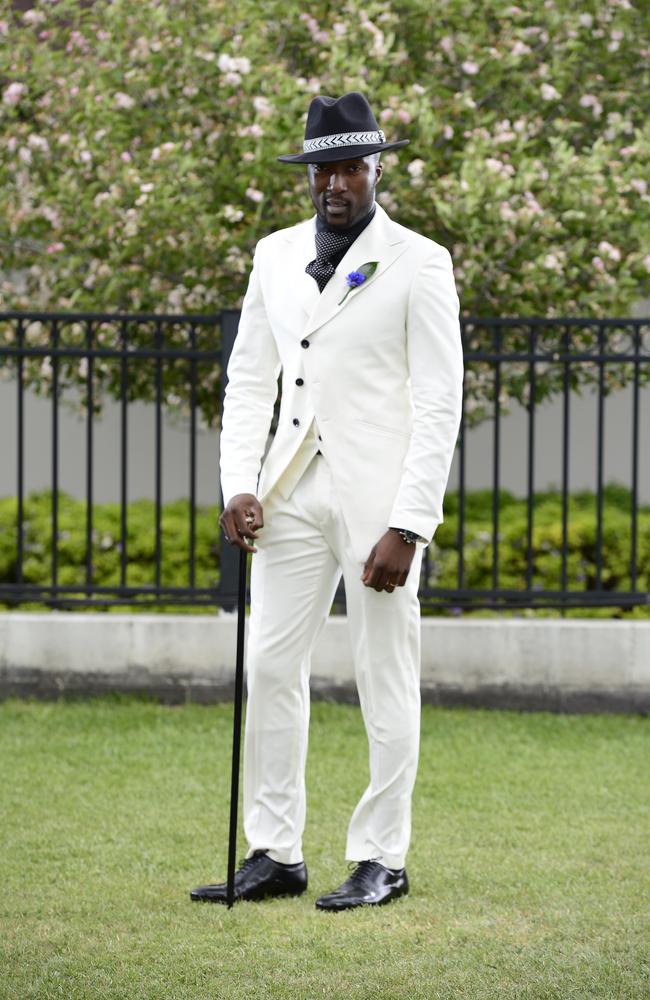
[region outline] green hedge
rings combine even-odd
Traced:
[[[23,578],[26,583],[48,583],[51,579],[52,533],[52,491],[46,490],[30,494],[24,501],[24,549]],[[60,491],[58,509],[58,581],[64,585],[83,584],[85,577],[87,504]],[[153,500],[142,499],[129,503],[127,511],[127,586],[154,585],[156,554],[155,507]],[[179,500],[164,505],[161,511],[161,586],[189,586],[189,500]],[[121,550],[120,505],[112,504],[94,504],[92,562],[94,583],[105,586],[120,585]],[[215,587],[219,580],[218,509],[198,506],[196,513],[195,583],[197,587]],[[0,584],[17,580],[17,498],[0,498]],[[111,609],[124,612],[124,604]],[[34,603],[20,607],[43,607]],[[197,606],[186,610],[201,611]]]
[[[631,494],[628,489],[613,484],[605,487],[603,501],[602,566],[601,579],[604,590],[625,591],[631,589]],[[570,495],[568,507],[568,545],[567,574],[568,588],[574,592],[595,588],[596,572],[597,517],[595,494],[585,491]],[[541,589],[561,589],[562,510],[561,495],[557,490],[536,494],[534,502],[532,542],[534,572],[533,587]],[[493,547],[492,542],[492,491],[473,491],[467,495],[465,513],[465,586],[469,588],[491,587]],[[499,496],[499,586],[508,589],[523,589],[526,584],[527,554],[527,503],[502,490]],[[433,569],[430,584],[443,587],[454,587],[457,579],[458,493],[448,493],[445,503],[445,522],[438,528],[432,547]],[[643,506],[638,510],[637,533],[637,590],[650,591],[650,506]],[[650,618],[650,606],[625,613]],[[610,608],[602,611],[607,617],[620,612]]]
[[[606,590],[630,590],[631,496],[627,489],[611,484],[604,491],[602,583]],[[561,498],[558,492],[546,492],[535,496],[533,524],[534,587],[559,590],[561,575]],[[568,553],[569,588],[578,591],[594,586],[596,574],[596,502],[593,493],[575,493],[569,498]],[[466,496],[465,531],[465,586],[473,588],[490,588],[492,567],[492,491],[473,491]],[[526,579],[527,503],[502,490],[499,496],[499,586],[506,588],[524,588]],[[50,490],[30,494],[24,502],[24,582],[47,583],[50,579],[52,530]],[[164,505],[161,514],[161,583],[165,586],[183,586],[189,584],[189,500],[180,500]],[[155,570],[155,505],[150,499],[131,502],[127,512],[127,585],[153,585]],[[86,551],[85,536],[86,504],[60,492],[59,497],[58,580],[67,586],[84,583]],[[120,584],[120,505],[106,504],[94,506],[92,562],[95,583],[103,585]],[[457,580],[458,493],[450,492],[445,502],[445,522],[439,528],[431,547],[432,585],[453,588]],[[196,508],[196,586],[215,587],[219,580],[219,509],[215,506]],[[16,497],[0,499],[0,582],[16,581]],[[637,589],[650,591],[650,507],[643,506],[638,515]],[[211,608],[188,606],[187,610],[212,612]],[[650,607],[632,612],[647,617]],[[124,610],[123,604],[109,610]],[[604,611],[611,616],[617,609]]]

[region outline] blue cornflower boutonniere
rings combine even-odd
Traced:
[[[356,270],[349,273],[346,277],[346,281],[348,286],[344,296],[337,305],[342,305],[349,293],[360,286],[375,273],[379,262],[373,261],[362,265]]]

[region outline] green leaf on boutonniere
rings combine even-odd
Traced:
[[[351,272],[346,276],[346,280],[348,287],[343,298],[339,301],[338,305],[342,305],[350,292],[359,287],[375,273],[379,263],[378,261],[371,261],[362,265],[356,270]]]

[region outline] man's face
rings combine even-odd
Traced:
[[[308,164],[308,178],[310,194],[317,212],[330,226],[345,228],[352,226],[369,212],[373,204],[375,187],[382,173],[382,167],[375,154],[366,157],[349,159],[328,163]]]

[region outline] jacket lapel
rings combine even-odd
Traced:
[[[294,276],[293,294],[297,297],[305,313],[305,319],[311,315],[319,298],[318,286],[312,277],[305,272],[306,265],[315,258],[315,216],[287,231],[287,240],[290,244],[291,262],[287,269],[287,273]]]
[[[363,295],[370,286],[381,280],[391,265],[404,251],[407,245],[398,227],[393,224],[381,206],[377,204],[375,217],[350,247],[323,291],[316,299],[311,310],[303,335],[311,334],[333,318],[348,305],[353,298]],[[349,294],[342,305],[340,303],[348,288],[345,278],[348,273],[371,261],[378,261],[378,266],[373,276]],[[305,276],[319,293],[315,282],[310,276]],[[311,236],[313,246],[313,230]]]

